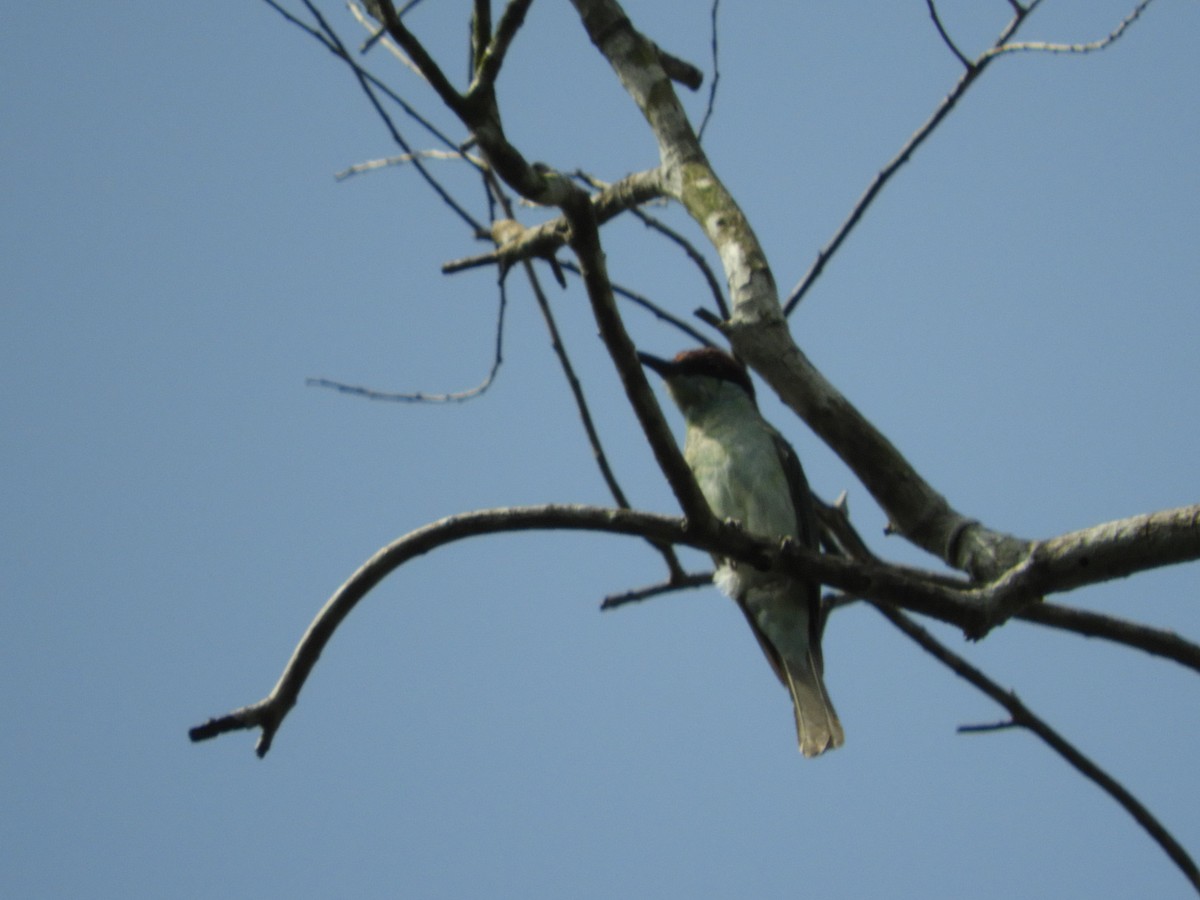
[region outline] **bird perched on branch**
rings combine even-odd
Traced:
[[[760,414],[747,370],[731,356],[712,347],[681,352],[671,361],[639,352],[639,361],[663,377],[669,393],[686,420],[685,459],[715,516],[735,521],[750,534],[773,538],[790,537],[809,549],[818,550],[819,533],[809,487],[795,451]],[[714,582],[738,603],[780,681],[787,687],[793,700],[799,748],[808,758],[844,744],[844,732],[824,687],[821,649],[820,584],[775,571],[762,571],[730,559],[718,558]]]

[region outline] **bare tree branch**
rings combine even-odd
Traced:
[[[478,232],[482,227],[431,173],[404,138],[376,96],[373,87],[379,87],[392,99],[401,105],[405,112],[416,118],[433,134],[453,147],[452,143],[377,79],[359,65],[321,14],[309,0],[304,0],[304,4],[321,29],[315,29],[295,17],[272,0],[263,0],[288,21],[318,41],[332,53],[349,66],[374,109],[388,129],[393,140],[411,160],[414,166],[425,181],[460,218]]]
[[[703,74],[701,70],[692,64],[665,51],[656,45],[660,64],[671,80],[684,86],[693,91],[699,90],[703,83]]]
[[[265,699],[204,723],[188,731],[192,741],[202,741],[230,731],[262,728],[256,751],[260,758],[266,755],[279,728],[336,629],[362,599],[389,574],[408,561],[449,543],[484,534],[540,529],[578,529],[644,536],[663,543],[688,542],[698,537],[678,519],[632,511],[576,506],[544,506],[486,510],[449,517],[415,530],[379,550],[332,595],[305,632],[275,687]],[[722,529],[723,538],[739,544],[743,555],[757,543],[744,541],[735,529]],[[720,540],[710,533],[708,540]]]
[[[705,259],[695,246],[682,235],[642,209],[635,208],[630,211],[649,228],[658,232],[679,246],[700,271],[708,286],[718,313],[723,319],[729,318],[729,311],[720,284]]]
[[[476,60],[474,78],[468,92],[468,98],[477,91],[485,90],[491,91],[512,41],[523,23],[532,0],[510,0],[505,9],[490,41]]]
[[[1200,504],[1140,515],[1109,522],[1034,543],[1025,558],[984,590],[981,596],[984,606],[984,631],[1002,623],[1047,593],[1069,591],[1083,586],[1112,580],[1157,567],[1200,559]]]
[[[410,163],[418,159],[461,162],[465,161],[478,168],[483,168],[487,164],[482,160],[471,156],[463,151],[424,150],[413,153],[405,153],[394,156],[370,160],[352,165],[334,174],[335,180],[342,181],[354,176],[365,174],[382,169]]]
[[[720,0],[712,0],[710,11],[710,36],[711,60],[713,75],[710,85],[704,114],[697,132],[697,140],[702,142],[705,132],[714,112],[717,93],[720,76],[718,42],[718,17]]]
[[[939,35],[948,48],[964,67],[969,70],[973,64],[959,49],[944,27],[933,0],[925,0],[932,20]]]
[[[640,536],[660,544],[682,544],[765,568],[777,565],[801,577],[813,578],[852,595],[920,612],[967,629],[979,616],[979,592],[956,589],[902,568],[817,554],[790,541],[776,548],[770,541],[749,535],[730,523],[714,522],[710,529],[693,528],[686,520],[628,510],[568,505],[552,505],[484,510],[452,516],[422,527],[383,547],[338,589],[318,614],[302,638],[276,686],[264,700],[212,720],[189,731],[194,742],[230,731],[259,727],[264,730],[256,752],[265,755],[276,732],[337,627],[366,594],[403,563],[446,544],[480,535],[532,530],[582,530]],[[673,580],[665,590],[683,586],[683,581]]]
[[[1140,0],[1133,10],[1106,36],[1100,39],[1085,43],[1022,42],[1005,44],[991,48],[984,54],[990,57],[1008,53],[1023,52],[1073,53],[1084,54],[1105,49],[1121,37],[1125,32],[1141,15],[1153,0]]]
[[[488,372],[480,383],[463,391],[438,393],[414,392],[390,392],[346,383],[325,378],[307,378],[305,385],[326,388],[376,401],[438,404],[443,403],[464,402],[484,394],[493,383],[503,361],[503,342],[507,294],[503,277],[498,279],[499,301],[492,362]]]
[[[715,346],[713,341],[693,327],[689,323],[666,311],[661,305],[654,302],[645,296],[614,282],[610,282],[614,294],[625,298],[644,309],[660,320],[674,327],[701,346]],[[564,270],[571,272],[582,277],[579,267],[572,263],[564,261],[560,264]]]
[[[373,4],[372,15],[380,15],[382,24],[390,36],[410,58],[421,74],[436,92],[443,103],[461,119],[466,113],[467,99],[457,91],[424,47],[408,30],[403,24],[390,0],[381,0]]]
[[[1168,659],[1200,672],[1200,646],[1184,639],[1173,633],[1113,617],[1043,602],[1031,597],[1030,602],[1015,618],[1089,637],[1098,637]],[[824,503],[818,496],[813,499],[823,531],[823,543],[829,552],[874,565],[885,565],[869,549],[850,520],[844,494],[832,505]],[[969,591],[970,585],[959,578],[914,570],[892,564],[890,568],[952,588]],[[843,595],[826,604],[828,610],[859,598]],[[1124,530],[1118,523],[1100,527],[1100,534]],[[1134,522],[1144,521],[1144,517],[1135,517]]]
[[[572,191],[560,205],[570,225],[570,243],[580,265],[581,273],[601,336],[617,369],[627,396],[647,437],[657,462],[692,527],[705,532],[714,526],[715,519],[689,468],[668,426],[636,355],[636,349],[620,318],[608,277],[599,238],[599,227],[592,204],[583,190],[563,179]]]
[[[1011,724],[1030,730],[1073,767],[1116,800],[1163,850],[1195,888],[1200,892],[1200,870],[1182,846],[1139,800],[1122,785],[1037,716],[1010,691],[1006,691],[961,657],[951,651],[903,613],[882,604],[873,604],[890,622],[935,658],[1007,710],[1012,718]]]
[[[1031,605],[1016,615],[1017,619],[1090,637],[1100,638],[1142,650],[1149,654],[1172,660],[1200,673],[1200,645],[1182,638],[1178,634],[1138,623],[1089,611],[1047,603]]]
[[[611,610],[630,604],[645,601],[664,594],[681,590],[698,588],[712,585],[712,571],[692,574],[682,573],[658,584],[607,596],[603,600],[600,606],[601,610]]]
[[[560,206],[570,227],[568,240],[577,257],[596,321],[620,376],[628,398],[646,434],[659,465],[693,527],[705,530],[713,529],[713,517],[672,436],[637,358],[635,349],[617,313],[599,241],[598,218],[590,197],[575,184],[547,167],[529,164],[521,153],[506,140],[493,93],[485,80],[476,81],[467,99],[456,94],[425,49],[404,27],[388,3],[380,6],[389,33],[416,62],[445,103],[471,131],[496,174],[522,197],[538,204]]]
[[[721,286],[707,261],[691,241],[639,207],[631,207],[630,212],[651,229],[661,234],[681,249],[699,270],[705,280],[714,299],[714,305],[722,319],[726,319],[730,316]],[[583,171],[576,171],[576,177],[594,189],[602,190],[610,186]]]
[[[512,241],[490,252],[449,262],[442,266],[442,272],[450,274],[486,265],[509,266],[521,260],[549,256],[567,243],[568,229],[565,217],[560,216],[526,229],[520,239]],[[592,199],[597,220],[601,223],[607,222],[621,213],[647,202],[664,197],[664,192],[659,171],[655,169],[629,175],[595,194]]]
[[[763,251],[744,214],[713,171],[666,76],[655,63],[647,40],[635,30],[615,0],[573,0],[587,31],[651,126],[659,145],[663,185],[697,221],[719,253],[726,275],[733,315],[723,329],[738,353],[815,432],[850,466],[891,518],[896,530],[917,545],[986,581],[1021,559],[1028,542],[990,530],[958,512],[918,474],[891,443],[823,377],[794,344],[779,306],[775,284]]]
[[[611,468],[579,379],[562,340],[553,311],[530,261],[523,260],[522,265],[549,334],[552,348],[559,361],[560,366],[573,398],[596,464],[617,506],[623,509],[630,509],[631,505]],[[652,545],[660,552],[667,567],[670,579],[674,580],[683,576],[683,569],[672,547],[668,544],[651,541]],[[506,197],[500,196],[507,214],[511,216],[513,211]]]
[[[583,530],[638,536],[663,544],[682,544],[765,568],[777,564],[805,577],[812,577],[860,596],[892,602],[954,622],[970,615],[969,601],[957,592],[889,571],[887,567],[867,567],[831,556],[822,556],[792,542],[777,548],[769,541],[749,535],[730,523],[714,522],[710,529],[698,529],[686,520],[636,511],[571,505],[550,505],[482,510],[448,517],[418,528],[377,551],[327,601],[303,635],[276,685],[265,699],[190,729],[191,740],[202,741],[233,730],[262,728],[256,752],[261,757],[267,753],[275,735],[335,630],[361,600],[388,575],[406,562],[447,544],[486,534],[536,530]]]
[[[821,274],[829,260],[836,252],[890,179],[911,157],[916,150],[933,132],[992,61],[1001,55],[1017,52],[1036,51],[1059,53],[1087,53],[1104,49],[1120,38],[1131,24],[1136,21],[1153,0],[1141,0],[1129,15],[1105,38],[1085,44],[1062,44],[1039,42],[1014,43],[1010,39],[1039,4],[1040,0],[1023,7],[1014,0],[1009,0],[1015,14],[992,46],[973,60],[968,59],[956,46],[944,28],[932,0],[925,0],[938,33],[966,70],[957,83],[928,120],[912,135],[899,152],[876,176],[829,242],[818,252],[816,260],[790,293],[784,305],[785,316],[792,313]]]
[[[985,53],[972,62],[955,52],[967,67],[956,85],[941,102],[930,118],[913,133],[898,153],[877,174],[828,243],[818,251],[816,260],[790,293],[783,307],[785,316],[792,313],[821,274],[828,262],[838,250],[886,185],[954,108],[995,57]],[[993,44],[993,48],[1004,45],[1017,31],[1036,6],[1036,2],[1025,8],[1013,2],[1014,15]]]

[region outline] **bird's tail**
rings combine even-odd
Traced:
[[[820,673],[810,652],[804,664],[785,663],[786,683],[793,700],[799,747],[804,756],[810,758],[841,746],[844,742],[844,732],[826,690]]]

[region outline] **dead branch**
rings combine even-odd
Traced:
[[[1108,581],[1162,566],[1200,559],[1200,504],[1140,515],[1104,523],[1033,544],[1025,558],[982,591],[986,630],[1002,623],[1047,593],[1069,591],[1084,586]]]
[[[1200,892],[1200,869],[1174,837],[1132,793],[1064,738],[1020,701],[1013,692],[1005,690],[961,657],[951,651],[905,614],[885,605],[873,604],[889,621],[932,656],[1007,710],[1012,722],[987,728],[1017,726],[1032,732],[1078,771],[1117,801],[1164,851],[1196,889]]]
[[[833,557],[820,555],[790,542],[781,548],[764,539],[749,535],[730,523],[715,522],[711,529],[697,529],[682,519],[635,511],[573,505],[547,505],[483,510],[451,516],[423,526],[378,550],[327,601],[301,638],[275,687],[264,699],[190,729],[191,740],[200,742],[234,730],[263,729],[255,752],[265,757],[279,728],[336,629],[362,599],[386,577],[408,561],[447,544],[481,535],[534,530],[579,530],[639,536],[660,544],[682,544],[765,568],[778,564],[805,577],[812,577],[860,596],[884,600],[957,623],[971,616],[968,596],[880,567],[876,570]]]
[[[567,244],[568,232],[566,219],[560,216],[533,227],[526,228],[520,237],[490,252],[449,262],[442,266],[442,271],[447,274],[487,265],[510,266],[518,261],[551,255]],[[665,195],[657,169],[630,175],[598,192],[592,199],[597,220],[603,224],[625,211]]]
[[[1142,14],[1153,0],[1140,0],[1131,12],[1105,37],[1090,42],[1080,43],[1028,42],[1007,43],[990,49],[985,53],[990,57],[1008,53],[1029,52],[1044,52],[1062,54],[1085,54],[1104,50],[1120,38],[1126,31]]]
[[[1115,617],[1046,602],[1029,606],[1014,618],[1044,626],[1075,633],[1090,638],[1099,638],[1144,651],[1149,654],[1172,660],[1200,673],[1200,645],[1183,638],[1176,633]]]

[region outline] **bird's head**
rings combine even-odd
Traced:
[[[722,399],[745,399],[754,405],[754,389],[746,368],[732,356],[716,348],[706,347],[682,351],[669,361],[640,351],[638,357],[642,364],[659,374],[664,380],[673,399],[685,415],[699,411]]]

